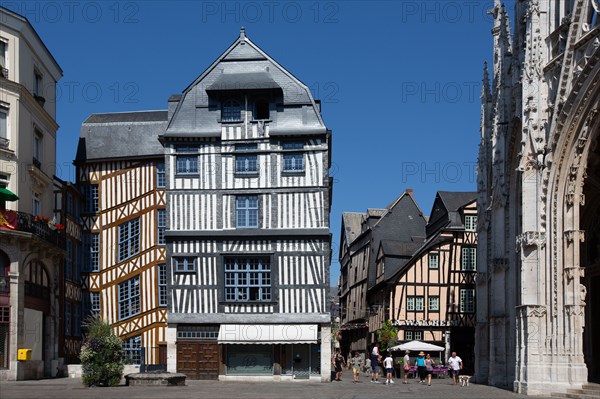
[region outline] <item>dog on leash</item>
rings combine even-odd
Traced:
[[[464,375],[459,375],[459,380],[461,387],[468,386],[469,386],[469,382],[472,376]]]

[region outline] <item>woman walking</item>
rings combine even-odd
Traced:
[[[425,382],[426,375],[425,358],[425,354],[422,350],[418,355],[415,362],[415,366],[417,366],[418,373],[421,385]]]
[[[431,386],[431,381],[433,372],[433,368],[435,365],[435,361],[432,359],[428,353],[425,359],[425,367],[426,369],[428,386]]]
[[[403,360],[403,384],[408,384],[408,376],[410,369],[410,358],[408,349],[405,353]]]

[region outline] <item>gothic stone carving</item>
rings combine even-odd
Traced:
[[[519,251],[526,247],[535,246],[542,248],[545,246],[546,241],[545,232],[529,231],[521,234],[517,237],[516,241],[517,247],[517,251]]]
[[[571,243],[576,240],[583,242],[585,241],[585,235],[583,230],[567,230],[564,232],[567,242]]]

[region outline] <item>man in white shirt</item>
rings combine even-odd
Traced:
[[[394,382],[392,378],[393,378],[393,359],[391,355],[391,352],[388,352],[387,356],[384,360],[384,365],[386,372],[386,384],[393,384]]]
[[[448,359],[449,368],[449,372],[452,376],[454,385],[458,384],[458,377],[459,373],[462,368],[462,360],[461,358],[457,356],[456,352],[452,352],[452,356]]]

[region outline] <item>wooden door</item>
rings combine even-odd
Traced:
[[[186,374],[189,379],[196,380],[214,380],[218,379],[219,371],[220,355],[219,344],[215,341],[177,341],[177,372]]]

